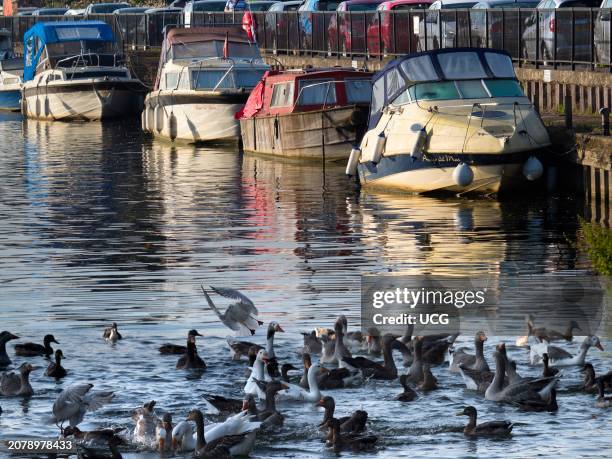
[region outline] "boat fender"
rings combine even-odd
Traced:
[[[40,99],[37,95],[35,105],[35,110],[36,116],[38,119],[41,115]]]
[[[146,105],[147,126],[147,131],[153,133],[154,131],[154,110],[153,106],[149,105],[147,107]]]
[[[454,181],[458,186],[464,187],[469,185],[472,183],[474,176],[472,169],[466,164],[462,162],[454,168],[452,176]]]
[[[173,141],[176,139],[177,135],[177,119],[174,113],[172,112],[171,112],[168,120],[169,126],[168,125],[170,139]]]
[[[361,155],[361,149],[357,147],[353,147],[350,153],[345,173],[350,177],[354,176],[356,172],[358,163]]]
[[[376,142],[376,143],[374,147],[374,151],[372,157],[372,163],[377,164],[380,160],[384,151],[386,143],[386,138],[383,130],[377,137]]]
[[[155,130],[159,133],[161,133],[163,129],[164,121],[164,110],[162,106],[161,105],[157,105],[154,110]]]
[[[50,114],[50,105],[48,97],[45,97],[44,106],[44,113],[45,117],[48,117]]]
[[[424,127],[419,130],[419,131],[414,143],[410,154],[413,158],[420,159],[422,158],[423,151],[427,137],[427,133]]]
[[[522,170],[523,174],[529,181],[533,181],[539,179],[543,174],[543,165],[535,156],[531,156],[525,163]]]

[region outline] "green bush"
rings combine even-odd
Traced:
[[[589,258],[595,270],[602,275],[612,275],[612,230],[594,223],[590,223],[580,218],[581,246]]]

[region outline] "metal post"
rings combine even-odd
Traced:
[[[575,56],[575,20],[574,9],[570,7],[571,13],[571,47],[570,51],[571,55],[570,54],[571,64],[571,70],[574,71],[575,69],[575,62],[574,64]],[[556,31],[556,27],[555,25],[555,29]]]
[[[382,27],[382,19],[381,12],[376,10],[375,14],[377,14],[378,22],[378,43],[379,59],[382,60],[383,58],[383,50]],[[366,48],[367,46],[367,31],[365,35],[366,39]],[[366,32],[367,30],[367,24],[366,26]]]
[[[573,129],[572,114],[572,99],[571,94],[566,93],[564,99],[564,109],[565,123],[565,127],[570,130]]]
[[[484,46],[485,48],[489,48],[489,11],[487,8],[485,11],[485,42]]]
[[[605,136],[610,136],[610,124],[609,120],[610,110],[606,107],[604,107],[599,110],[599,112],[601,116],[601,124],[604,137]]]

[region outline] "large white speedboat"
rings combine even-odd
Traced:
[[[0,110],[20,111],[21,88],[23,68],[23,59],[16,56],[13,50],[11,37],[13,36],[10,31],[6,29],[0,29]]]
[[[235,115],[247,100],[251,91],[269,68],[261,58],[258,46],[250,41],[240,26],[174,28],[167,30],[162,48],[155,88],[146,98],[142,119],[142,129],[164,138],[190,142],[213,141],[238,141],[240,137],[240,125]]]
[[[538,114],[517,81],[509,54],[502,51],[470,48],[454,48],[413,54],[393,61],[373,77],[373,92],[368,130],[361,143],[361,148],[353,149],[347,168],[347,174],[358,173],[362,185],[409,192],[449,191],[456,193],[495,193],[523,187],[543,175],[543,164],[537,157],[550,142],[548,134]]]
[[[132,77],[130,71],[123,62],[123,56],[119,52],[110,26],[100,21],[65,21],[67,22],[38,23],[28,30],[24,37],[24,53],[25,57],[22,111],[25,116],[32,118],[55,120],[79,120],[90,121],[124,117],[141,113],[146,88],[139,79]]]

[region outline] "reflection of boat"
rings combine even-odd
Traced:
[[[163,44],[155,89],[146,98],[142,121],[143,129],[163,137],[194,142],[201,141],[238,140],[240,135],[238,122],[234,116],[247,99],[249,93],[269,67],[262,61],[258,46],[250,41],[240,26],[227,27],[177,28],[169,30]]]
[[[21,77],[23,70],[23,59],[15,56],[12,48],[11,33],[8,29],[0,29],[0,110],[6,110],[17,111],[20,109],[21,89]]]
[[[253,91],[244,109],[239,115],[244,150],[291,158],[326,160],[341,160],[347,158],[353,145],[357,143],[364,131],[371,91],[370,82],[371,73],[348,69],[311,69],[291,71],[270,71]]]
[[[374,77],[369,129],[361,144],[361,151],[354,150],[347,168],[349,174],[358,171],[362,185],[381,187],[411,192],[449,191],[462,193],[473,192],[491,193],[524,186],[531,180],[539,178],[543,172],[542,163],[533,155],[535,151],[550,144],[547,132],[539,116],[523,92],[515,76],[510,57],[504,52],[485,49],[457,48],[445,49],[410,55],[393,61]]]
[[[66,22],[38,23],[28,30],[24,36],[25,48],[25,61],[22,110],[27,117],[54,120],[97,120],[123,117],[141,112],[145,88],[139,80],[131,77],[129,70],[122,62],[111,28],[106,23],[99,21]]]

